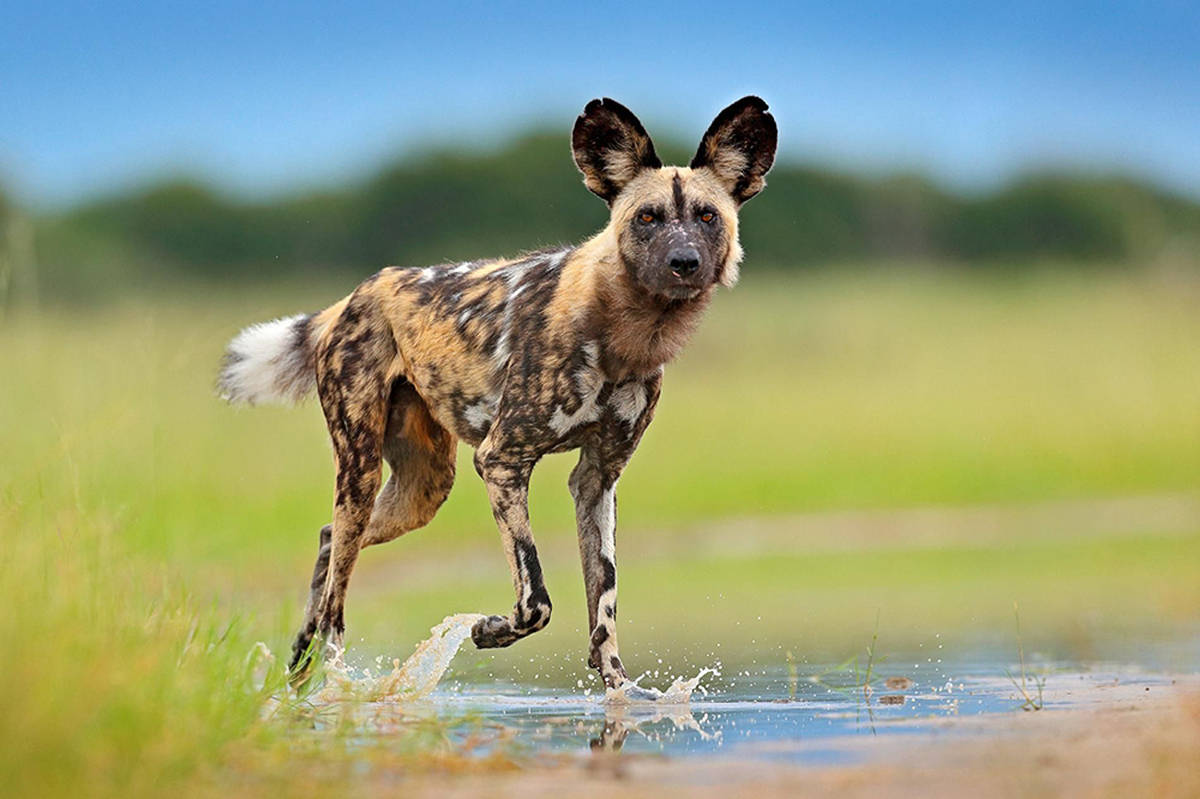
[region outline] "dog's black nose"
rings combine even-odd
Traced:
[[[693,247],[679,247],[671,250],[668,254],[669,264],[673,273],[679,277],[688,277],[699,269],[700,257],[698,251]]]

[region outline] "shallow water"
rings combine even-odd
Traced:
[[[629,702],[627,696],[552,687],[459,676],[438,684],[478,615],[449,616],[403,665],[394,660],[392,668],[363,673],[351,670],[332,676],[313,701],[352,706],[362,734],[387,736],[418,720],[434,718],[447,740],[472,741],[471,752],[485,754],[502,745],[529,753],[583,754],[597,750],[685,757],[701,756],[760,759],[809,764],[842,764],[865,758],[869,750],[857,744],[922,733],[968,735],[983,729],[972,720],[1032,711],[1035,704],[1044,713],[1119,701],[1169,687],[1177,677],[1133,663],[1039,662],[1027,665],[1024,695],[1019,664],[988,660],[926,663],[924,668],[876,664],[868,679],[864,662],[821,668],[810,665],[734,671],[704,669],[690,679],[677,678],[660,702]],[[1142,663],[1154,663],[1155,652],[1143,649]]]
[[[455,690],[436,690],[426,701],[443,720],[457,716],[500,726],[536,748],[570,752],[605,749],[678,756],[722,756],[778,759],[806,763],[852,762],[863,753],[846,745],[850,738],[895,736],[949,729],[948,721],[992,714],[1020,714],[1026,702],[1005,673],[946,676],[940,684],[894,678],[892,690],[881,679],[871,691],[845,684],[801,682],[793,695],[786,670],[777,670],[739,679],[736,688],[726,688],[717,680],[706,695],[683,705],[647,704],[615,707],[598,697],[571,695],[519,685],[464,685]],[[1105,701],[1104,690],[1118,686],[1127,692],[1169,687],[1173,677],[1143,673],[1137,668],[1109,665],[1084,671],[1062,664],[1049,668],[1040,702],[1044,713]],[[1026,688],[1035,700],[1039,698],[1036,683],[1030,679]],[[966,734],[970,725],[951,725]]]

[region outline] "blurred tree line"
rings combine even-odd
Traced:
[[[180,179],[90,201],[66,211],[33,218],[30,254],[42,298],[83,300],[124,289],[178,280],[251,281],[320,273],[362,277],[386,264],[414,265],[498,255],[582,239],[605,224],[605,206],[584,189],[573,166],[565,137],[559,133],[530,135],[488,152],[437,151],[415,155],[393,164],[355,186],[257,201],[238,200],[193,180]],[[742,235],[754,268],[790,269],[869,259],[962,261],[1016,268],[1047,260],[1094,262],[1143,261],[1167,252],[1200,251],[1200,204],[1130,179],[1047,173],[1029,175],[990,193],[968,196],[949,193],[921,176],[861,177],[811,166],[781,163],[770,173],[770,190],[743,209]],[[10,229],[17,212],[0,197],[0,225]],[[687,148],[669,145],[661,150],[685,163]]]

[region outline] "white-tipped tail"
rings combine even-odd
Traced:
[[[218,380],[218,388],[222,398],[232,403],[293,403],[301,400],[315,388],[315,380],[310,315],[298,315],[250,326],[239,333],[229,344]]]

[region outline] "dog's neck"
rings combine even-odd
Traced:
[[[601,343],[603,367],[610,379],[618,380],[631,376],[650,376],[677,356],[692,336],[711,300],[715,286],[709,286],[689,300],[670,300],[650,293],[637,284],[621,258],[615,232],[608,228],[579,247],[571,265],[584,272],[576,277],[587,285],[588,309],[580,318],[581,322],[594,333]]]

